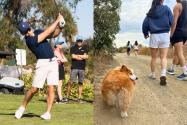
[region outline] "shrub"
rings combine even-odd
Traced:
[[[151,55],[150,52],[150,48],[148,47],[142,47],[139,52],[140,55]]]
[[[93,88],[94,90],[93,84],[91,84],[90,80],[85,79],[85,81],[83,85],[83,99],[89,100],[93,100],[94,97],[94,93],[92,92],[94,92]],[[23,75],[22,79],[24,82],[26,92],[32,85],[33,75],[31,72],[31,74]],[[62,92],[63,96],[66,95],[67,90],[67,86],[69,78],[69,74],[68,73],[65,77],[65,78],[62,88]],[[78,84],[74,84],[76,85],[73,85],[70,98],[77,98],[78,96]],[[36,96],[45,97],[46,97],[47,91],[47,85],[45,84],[43,89],[40,89],[38,93],[37,92]]]

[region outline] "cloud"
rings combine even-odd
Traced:
[[[145,17],[147,13],[151,6],[152,0],[122,0],[122,3],[120,17],[121,18],[120,25],[121,30],[120,31],[116,36],[116,38],[115,43],[116,43],[118,47],[126,45],[126,41],[131,40],[133,41],[136,40],[143,42],[146,45],[148,40],[146,40],[144,39],[142,33],[142,24]],[[165,4],[167,5],[172,9],[176,1],[174,0],[165,0]],[[120,42],[120,41],[124,41],[125,42]]]
[[[126,46],[128,40],[129,42],[130,40],[131,44],[135,44],[134,43],[137,39],[138,43],[140,43],[145,46],[148,46],[149,40],[150,39],[145,40],[142,33],[140,32],[123,32],[125,33],[120,33],[116,35],[116,40],[113,42],[115,43],[117,47]]]
[[[79,1],[77,8],[76,7],[76,12],[75,17],[79,17],[77,18],[75,18],[77,22],[78,30],[78,34],[79,34],[85,37],[86,38],[92,37],[93,38],[94,29],[93,26],[93,0],[84,0],[80,2]]]

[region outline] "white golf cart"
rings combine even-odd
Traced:
[[[10,66],[0,65],[0,93],[9,94],[23,94],[24,92],[24,81],[18,79],[21,75],[18,70],[17,66]],[[15,59],[16,55],[16,53],[12,52],[8,52],[0,51],[0,59],[6,58],[11,56],[12,57]]]

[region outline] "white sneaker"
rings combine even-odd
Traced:
[[[151,79],[156,79],[156,78],[155,74],[151,74],[153,73],[149,74],[148,78],[149,77]]]
[[[48,112],[47,112],[42,115],[40,117],[45,120],[50,120],[51,118],[51,114]]]
[[[15,116],[18,120],[19,119],[22,117],[25,110],[26,109],[22,106],[21,106],[16,110],[15,115]]]

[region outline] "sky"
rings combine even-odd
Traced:
[[[121,10],[120,17],[121,18],[120,25],[120,31],[116,36],[116,38],[115,43],[117,47],[126,46],[126,42],[129,41],[131,41],[132,45],[136,40],[139,42],[144,45],[148,45],[149,41],[149,39],[145,40],[143,35],[142,32],[142,24],[145,17],[147,13],[151,6],[152,0],[122,0]],[[169,6],[172,11],[175,4],[175,1],[177,0],[165,0],[164,3],[164,4]]]
[[[82,0],[82,1],[78,3],[74,17],[75,15],[76,19],[75,17],[77,23],[78,29],[78,34],[82,36],[83,36],[84,39],[92,37],[93,39],[93,31],[94,33],[93,29],[94,31],[93,26],[93,0]]]

